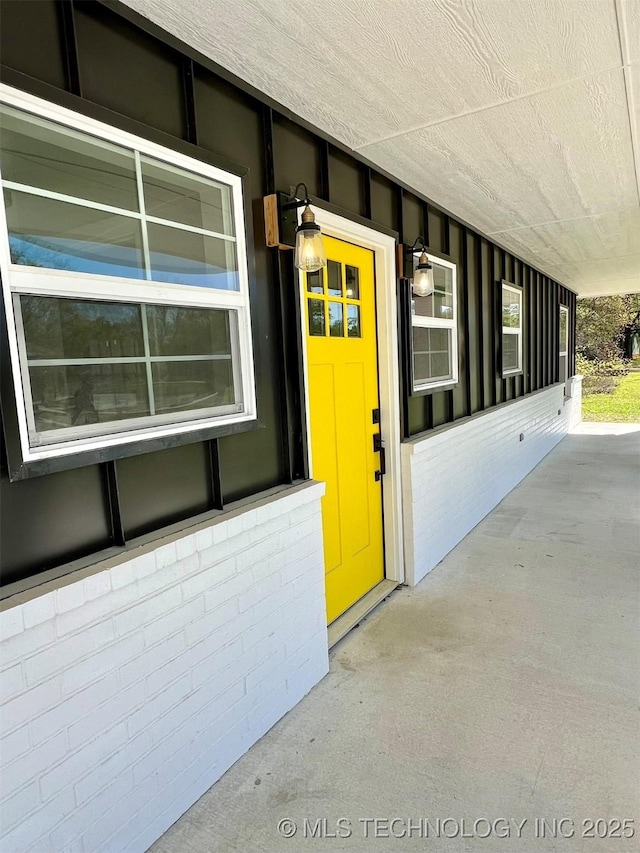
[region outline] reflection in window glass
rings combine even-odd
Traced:
[[[96,363],[78,365],[29,366],[29,373],[35,429],[40,433],[73,427],[81,427],[149,415],[150,411],[145,363]]]
[[[320,270],[306,273],[307,286],[307,290],[312,293],[321,294],[323,293],[323,272],[321,268]]]
[[[347,304],[347,329],[348,337],[361,337],[360,314],[360,307],[356,305]]]
[[[326,270],[327,270],[328,290],[329,295],[336,296],[342,296],[342,281],[341,264],[332,260],[328,260]]]
[[[148,228],[151,269],[151,276],[154,281],[173,283],[227,290],[239,290],[235,244],[228,241],[162,225],[149,223]]]
[[[3,180],[23,184],[85,200],[134,211],[138,211],[138,196],[134,155],[132,151],[103,142],[84,134],[80,134],[56,124],[3,107],[0,125],[0,147],[2,155]]]
[[[144,277],[141,228],[138,220],[47,198],[5,189],[4,192],[12,263],[16,264],[69,271],[140,279]]]
[[[521,355],[522,327],[522,290],[513,285],[503,282],[502,287],[502,374],[518,372],[522,370]]]
[[[150,356],[171,356],[224,355],[230,357],[231,351],[230,316],[228,311],[213,309],[171,306],[147,305],[146,310]]]
[[[337,337],[344,337],[343,303],[330,301],[329,303],[329,314],[330,336]]]
[[[433,316],[448,319],[452,319],[454,314],[453,297],[453,274],[450,268],[441,266],[433,262],[434,276],[434,289],[432,310],[434,311]]]
[[[27,356],[29,360],[74,359],[138,357],[144,355],[143,337],[140,306],[126,303],[109,303],[96,301],[21,295],[20,301]]]
[[[503,327],[520,328],[520,317],[521,295],[503,287],[502,294],[502,323]]]
[[[238,334],[236,311],[178,306],[121,303],[22,294],[14,297],[24,341],[21,345],[26,354],[31,406],[32,437],[36,443],[56,441],[54,431],[82,428],[83,436],[105,432],[101,424],[171,413],[189,418],[189,413],[233,407],[238,411],[242,406],[242,390],[236,383],[234,368],[234,344]]]
[[[453,320],[455,315],[453,300],[453,272],[450,268],[441,266],[435,260],[431,259],[434,273],[434,290],[433,294],[423,297],[412,294],[413,306],[413,312],[416,316],[429,317],[435,317],[443,319]]]
[[[561,382],[566,382],[568,376],[567,372],[568,368],[567,355],[560,355],[559,360],[559,374]]]
[[[238,291],[239,281],[231,186],[207,178],[144,156],[139,158],[144,208],[139,193],[136,159],[133,151],[7,107],[3,112],[0,142],[2,148],[3,180],[24,185],[24,190],[4,186],[12,263],[21,265],[81,273],[158,281]],[[142,210],[150,217],[161,218],[184,228],[142,222],[140,217]],[[146,270],[141,228],[146,227],[150,252],[150,270]],[[123,214],[95,209],[96,203],[119,209]],[[193,230],[198,229],[228,236],[222,240]],[[49,197],[50,192],[63,194],[71,199],[65,202]],[[31,187],[45,193],[39,196],[27,190]]]
[[[227,354],[226,358],[221,356],[216,360],[157,362],[152,363],[152,369],[155,409],[157,414],[177,413],[197,409],[218,407],[235,403],[231,355]]]
[[[151,216],[181,223],[206,230],[229,235],[233,235],[230,188],[200,177],[196,177],[183,170],[171,169],[156,161],[141,158],[143,186],[146,213]]]
[[[324,300],[308,299],[308,306],[309,334],[312,336],[325,336],[325,325]]]
[[[245,420],[255,414],[248,292],[240,292],[240,281],[246,282],[244,218],[241,181],[233,175],[87,119],[66,118],[52,107],[34,102],[32,107],[50,117],[45,119],[11,106],[0,106],[0,151],[2,163],[2,199],[5,208],[10,265],[5,287],[10,298],[10,325],[17,332],[18,360],[14,377],[16,394],[27,418],[19,424],[21,446],[38,447],[41,458],[106,446],[130,439],[177,432],[171,425],[191,420],[207,425]],[[206,299],[201,287],[215,289]],[[2,98],[18,100],[7,91]]]
[[[566,382],[568,378],[568,309],[566,306],[560,306],[559,311],[559,378],[561,382]]]
[[[350,299],[360,299],[359,278],[359,270],[356,266],[346,265],[345,270],[346,297]]]
[[[560,324],[560,352],[567,352],[568,346],[568,309],[562,306],[560,308],[559,320]]]

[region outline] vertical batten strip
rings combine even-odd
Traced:
[[[457,282],[456,305],[455,304],[456,321],[458,337],[458,343],[456,356],[458,360],[458,372],[459,370],[460,344],[460,318],[459,313],[460,293],[460,281],[459,270],[456,269]],[[444,253],[450,257],[451,251],[451,241],[450,216],[444,215]],[[447,410],[446,418],[448,422],[453,422],[455,419],[454,389],[450,389],[445,392],[446,396]]]
[[[485,370],[484,364],[485,356],[483,297],[482,239],[478,235],[474,233],[473,238],[475,244],[476,256],[476,302],[478,341],[477,355],[479,356],[479,410],[484,410],[486,407],[486,393]]]
[[[117,474],[117,465],[116,461],[112,460],[107,462],[103,463],[102,468],[105,484],[106,496],[108,507],[112,539],[115,546],[124,546],[126,543],[126,537],[121,513]]]
[[[63,46],[62,44],[68,90],[73,94],[82,97],[82,88],[76,32],[73,1],[65,0],[56,4],[60,18]]]
[[[331,202],[330,171],[329,161],[330,159],[330,151],[329,144],[326,140],[318,139],[318,144],[320,152],[320,193],[322,198],[326,201]]]
[[[208,442],[210,477],[210,481],[212,488],[212,509],[223,510],[224,506],[221,477],[221,469],[218,440],[214,439]]]
[[[371,185],[371,168],[368,166],[362,166],[362,179],[364,195],[364,216],[371,221],[372,218],[372,208]]]
[[[263,159],[265,174],[265,189],[267,196],[276,192],[275,179],[275,169],[273,145],[273,110],[269,107],[265,105],[262,110],[262,130],[263,152]]]
[[[469,292],[470,283],[469,279],[468,258],[468,229],[463,225],[461,229],[462,242],[463,288],[464,319],[465,350],[466,354],[465,365],[466,392],[465,401],[465,415],[469,416],[472,412],[472,392],[471,388],[472,376],[471,357],[470,338],[471,320],[470,315]]]
[[[184,99],[184,108],[186,124],[186,137],[188,142],[194,145],[198,145],[197,123],[196,116],[194,75],[194,64],[192,59],[184,58],[182,65],[182,75]]]
[[[422,224],[422,234],[425,241],[425,245],[430,246],[429,221],[429,206],[427,202],[423,201],[421,202]]]

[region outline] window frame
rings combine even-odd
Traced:
[[[409,339],[408,343],[409,359],[410,392],[411,396],[420,396],[435,391],[454,387],[459,381],[458,315],[457,266],[454,262],[445,259],[427,250],[427,258],[432,265],[437,265],[449,269],[452,274],[452,297],[453,317],[449,319],[420,316],[413,313],[411,304],[413,300],[423,298],[413,294],[412,285],[412,276],[409,282],[409,303],[408,307],[409,319]],[[452,333],[451,338],[451,356],[452,376],[442,379],[430,380],[417,384],[414,373],[414,358],[413,331],[414,327],[427,328],[450,329]],[[413,256],[414,266],[421,252]]]
[[[8,450],[19,446],[21,461],[10,460],[14,479],[61,467],[69,468],[69,457],[77,457],[75,464],[90,464],[98,453],[99,459],[116,457],[158,448],[201,439],[205,435],[225,434],[258,427],[249,288],[247,223],[241,174],[227,171],[211,164],[6,85],[0,83],[0,101],[6,106],[58,124],[74,133],[87,134],[100,143],[116,145],[133,152],[137,164],[144,156],[158,161],[170,171],[182,171],[229,186],[237,261],[238,290],[227,290],[189,285],[25,266],[11,263],[7,222],[4,201],[0,205],[0,265],[6,326],[4,346],[8,349],[13,400],[17,422],[18,441],[7,439]],[[73,437],[57,443],[34,445],[30,442],[27,406],[29,402],[28,382],[23,385],[22,372],[26,367],[26,351],[20,340],[19,315],[13,307],[16,294],[52,296],[138,304],[150,304],[228,310],[237,327],[236,346],[239,362],[232,360],[234,376],[238,375],[243,410],[217,416],[207,415],[178,421],[138,426],[132,417],[126,430],[117,421],[115,432],[97,436]],[[42,195],[54,199],[54,192],[38,191]]]
[[[500,327],[500,372],[502,377],[506,377],[520,375],[524,373],[524,348],[523,344],[524,330],[524,289],[523,287],[507,281],[503,279],[500,283],[500,298],[499,305]],[[515,328],[511,326],[507,327],[503,325],[503,295],[505,290],[516,294],[519,298],[520,311],[519,312],[519,327]],[[518,335],[518,367],[513,369],[505,370],[504,365],[503,340],[504,334]]]
[[[570,317],[569,307],[560,303],[558,315],[558,367],[560,375],[561,358],[564,356],[565,360],[565,376],[559,375],[559,381],[566,385],[569,378],[569,361],[568,357],[569,345],[569,315]],[[565,332],[565,342],[562,341],[562,324],[561,320],[563,313],[566,317]],[[564,351],[562,348],[563,342],[565,346]]]

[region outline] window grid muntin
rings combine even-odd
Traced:
[[[80,435],[94,437],[114,431],[120,432],[136,429],[138,424],[151,426],[165,422],[178,423],[204,417],[208,415],[213,417],[241,411],[243,404],[241,376],[236,366],[239,359],[238,322],[237,311],[229,310],[229,332],[230,354],[181,355],[177,356],[151,355],[147,318],[147,303],[132,303],[140,306],[143,343],[143,355],[130,357],[113,357],[45,359],[30,359],[27,354],[26,336],[24,330],[20,297],[27,294],[13,293],[14,311],[19,338],[24,390],[29,402],[26,413],[29,429],[29,438],[32,445],[41,447]],[[147,391],[150,415],[114,421],[103,421],[85,428],[74,426],[53,430],[41,431],[36,428],[30,371],[30,367],[55,367],[105,365],[110,364],[139,364],[145,366],[147,381]],[[156,413],[152,367],[156,363],[181,363],[197,361],[216,361],[231,360],[235,402],[223,406],[187,409],[181,415]],[[130,426],[118,426],[126,421]],[[202,310],[226,310],[206,308]]]
[[[417,382],[414,377],[413,333],[411,337],[411,371],[413,391],[427,390],[444,386],[457,385],[459,372],[458,359],[458,327],[457,282],[457,269],[456,264],[427,253],[428,261],[435,266],[440,266],[451,271],[452,289],[451,297],[452,303],[452,316],[448,318],[420,315],[411,312],[411,327],[451,329],[450,348],[450,356],[451,376],[442,379],[422,381]],[[410,301],[429,297],[419,297],[410,292]]]
[[[119,446],[134,440],[139,441],[254,420],[256,416],[255,384],[246,256],[246,243],[242,181],[240,177],[91,118],[0,83],[0,101],[6,106],[43,122],[53,122],[66,133],[87,135],[100,146],[137,150],[170,170],[183,170],[196,177],[229,187],[232,204],[230,218],[234,225],[238,264],[236,272],[239,286],[237,290],[226,290],[105,275],[91,276],[87,274],[13,264],[10,259],[8,232],[4,205],[0,203],[0,262],[3,272],[3,294],[8,322],[9,347],[22,459],[26,462],[80,453],[99,447]],[[151,302],[164,305],[221,308],[235,308],[238,320],[238,346],[240,357],[233,360],[234,377],[239,377],[244,407],[241,413],[221,413],[213,418],[200,411],[194,422],[176,422],[173,416],[157,416],[158,425],[133,423],[128,435],[113,431],[99,438],[80,438],[48,446],[45,452],[30,445],[28,436],[27,411],[31,404],[22,382],[24,371],[22,352],[18,344],[17,319],[14,315],[12,296],[15,292],[48,296],[108,299],[125,302]]]
[[[329,263],[333,264],[333,269],[339,267],[340,277],[340,295],[337,295],[337,288],[330,287],[328,266],[312,273],[305,273],[305,294],[307,313],[307,330],[310,337],[327,337],[336,340],[348,339],[355,340],[362,338],[362,295],[358,267],[329,259]],[[312,303],[322,303],[323,329],[321,333],[313,334],[312,329]],[[331,305],[342,305],[342,334],[332,334],[331,327]],[[358,272],[357,281],[358,297],[347,297],[346,270],[348,266]],[[349,334],[349,313],[348,308],[353,306],[357,308],[358,314],[357,334]]]
[[[225,232],[232,231],[234,205],[232,185],[211,178],[188,169],[178,168],[160,158],[141,153],[140,147],[106,143],[108,149],[133,155],[138,203],[138,211],[105,204],[85,198],[12,181],[3,181],[2,185],[5,189],[76,206],[96,210],[116,216],[121,216],[141,222],[144,266],[141,277],[152,281],[154,268],[151,262],[148,228],[147,223],[173,228],[223,242],[225,261],[225,271],[232,280],[236,278],[235,287],[229,288],[236,291],[240,289],[240,260],[229,245],[237,242],[236,236]],[[178,180],[185,175],[195,182],[218,189],[221,195],[221,205],[224,233],[191,225],[179,221],[146,214],[145,206],[143,163],[147,163],[160,171],[177,176]],[[96,137],[81,130],[66,128],[70,136],[90,146],[96,145]],[[62,126],[58,121],[38,118],[37,125],[51,131],[54,139]],[[24,111],[7,108],[10,113],[30,123],[32,116]],[[12,268],[29,265],[15,264],[10,260]],[[104,273],[92,271],[88,275],[104,275]],[[98,139],[96,158],[101,147]],[[181,285],[212,287],[212,285]],[[46,267],[52,270],[60,269],[55,267]],[[230,289],[211,287],[216,290]],[[228,204],[224,203],[225,196]]]
[[[414,342],[416,336],[412,336],[414,371],[415,376],[416,356],[427,356],[428,360],[429,370],[430,377],[421,381],[426,382],[445,382],[449,383],[453,381],[453,377],[452,340],[453,336],[449,327],[428,327],[416,325],[414,328],[425,328],[429,333],[437,328],[444,329],[447,334],[447,348],[439,350],[431,348],[431,335],[429,335],[429,349],[416,351]],[[449,369],[448,373],[433,376],[433,357],[438,355],[447,355]]]

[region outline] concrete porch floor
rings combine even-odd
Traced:
[[[154,853],[229,853],[296,853],[303,850],[349,851],[431,850],[436,851],[572,851],[629,853],[640,848],[640,741],[636,710],[640,673],[638,620],[640,583],[638,506],[640,494],[640,425],[585,424],[563,441],[417,588],[397,591],[332,651],[330,674],[215,785],[151,848]],[[614,820],[633,819],[634,838],[597,838],[598,834],[629,836]],[[290,840],[279,835],[278,825],[284,818],[295,822],[298,831]],[[551,838],[552,819],[566,819]],[[538,818],[547,820],[546,838],[542,838]]]

